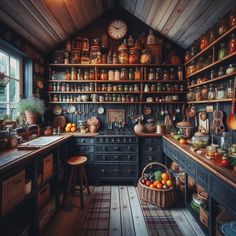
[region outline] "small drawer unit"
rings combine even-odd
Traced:
[[[145,138],[140,138],[140,162],[141,164],[140,169],[140,173],[141,173],[144,167],[149,163],[155,161],[159,162],[163,162],[162,159],[162,137],[154,137],[148,138],[150,137],[143,137]]]
[[[136,183],[138,179],[138,140],[136,136],[130,135],[98,135],[95,140],[95,166],[96,180],[99,185],[99,181],[111,181],[109,180],[118,181],[131,181]]]

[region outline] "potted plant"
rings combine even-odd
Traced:
[[[19,103],[17,108],[18,110],[21,114],[25,114],[27,122],[29,125],[36,124],[37,122],[38,116],[40,115],[42,116],[45,112],[45,105],[43,100],[33,97],[32,98],[22,99]]]

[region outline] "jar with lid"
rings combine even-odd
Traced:
[[[134,84],[134,91],[137,92],[139,91],[139,85],[138,84]]]
[[[180,91],[183,92],[184,90],[184,85],[180,85]]]
[[[53,91],[53,85],[54,84],[50,83],[48,85],[48,91]]]
[[[235,65],[231,64],[227,67],[226,72],[227,76],[228,75],[234,72],[235,70],[236,72],[236,68]]]
[[[89,80],[89,72],[87,70],[84,72],[84,76],[83,79],[85,80]]]
[[[117,100],[117,95],[116,94],[112,94],[112,102],[116,102]]]
[[[118,91],[121,92],[123,91],[123,85],[119,84],[121,85],[118,85]]]
[[[144,87],[144,92],[149,92],[150,91],[149,84],[145,84]]]
[[[236,14],[235,9],[232,9],[229,16],[229,25],[231,28],[235,26],[236,24]]]
[[[157,88],[156,84],[152,84],[150,90],[151,92],[155,92]]]
[[[155,76],[154,78],[154,69],[150,68],[149,71],[148,76],[148,80],[154,80]]]
[[[107,85],[106,84],[102,84],[101,91],[107,91]]]
[[[208,90],[207,86],[203,86],[201,93],[202,93],[202,99],[204,100],[208,100]]]
[[[106,70],[101,70],[100,77],[101,80],[108,80],[108,74]]]
[[[121,80],[128,80],[128,73],[127,69],[123,68],[121,68],[120,79]]]
[[[205,61],[203,57],[200,57],[197,62],[196,65],[196,70],[198,70],[202,69],[205,65]]]
[[[204,50],[207,46],[208,48],[209,42],[209,41],[206,35],[203,35],[202,39],[201,37],[200,46],[200,50]]]
[[[142,50],[141,59],[140,60],[141,64],[150,64],[151,62],[151,50],[149,48],[145,48],[147,49]]]
[[[199,87],[197,87],[195,91],[195,100],[198,101],[202,101],[202,97],[201,88]]]
[[[176,73],[174,68],[170,68],[170,80],[176,80]]]
[[[234,53],[236,50],[236,38],[234,32],[231,36],[228,46],[228,50],[229,54]]]
[[[92,69],[91,68],[89,75],[89,80],[95,80],[95,71]]]
[[[166,68],[163,73],[163,80],[170,80],[170,74],[168,70]]]
[[[118,91],[118,86],[117,85],[113,85],[113,90],[114,92]]]
[[[229,80],[227,84],[227,88],[226,92],[227,94],[227,98],[232,98],[233,96],[233,80]]]
[[[61,90],[62,91],[64,91],[62,92],[66,91],[66,84],[64,83],[62,83]]]
[[[188,62],[191,58],[190,51],[187,50],[185,53],[185,59],[184,57],[185,62]]]
[[[114,70],[109,70],[108,73],[108,80],[113,81],[115,77],[115,73]]]
[[[58,102],[58,95],[56,94],[54,94],[52,98],[53,103],[54,102]]]
[[[216,37],[215,39],[215,34],[213,29],[212,28],[209,32],[209,44],[210,44],[215,41]]]
[[[129,53],[129,64],[138,64],[140,60],[138,59],[140,59],[139,52],[138,48],[130,48]]]
[[[182,81],[183,79],[183,71],[181,67],[179,65],[178,70],[178,80]]]
[[[125,84],[127,85],[124,85],[124,91],[127,92],[129,91],[129,85]]]
[[[123,93],[121,96],[121,101],[124,102],[126,101],[125,95]]]
[[[133,85],[131,85],[130,84],[129,89],[130,92],[134,91],[134,89]],[[139,91],[139,87],[135,88],[138,90],[136,91]]]
[[[222,76],[225,75],[225,72],[223,67],[220,67],[218,72],[218,76]]]
[[[155,75],[156,80],[162,80],[163,79],[162,70],[161,68],[157,68],[156,71],[156,77]]]
[[[226,46],[224,42],[223,41],[220,45],[220,47],[218,51],[218,60],[222,60],[226,55],[227,57],[227,50]]]
[[[166,87],[166,91],[172,91],[173,90],[171,84],[166,84],[165,87]]]
[[[224,18],[222,17],[219,21],[218,30],[218,34],[219,36],[225,33],[227,29],[226,22]]]
[[[133,71],[130,67],[128,77],[129,80],[133,80],[134,78],[134,77]]]
[[[115,81],[120,80],[120,72],[117,68],[115,71],[114,78],[114,80],[117,80]]]
[[[76,69],[75,67],[72,67],[71,72],[71,80],[77,80],[77,76]]]
[[[188,68],[188,74],[192,74],[192,73],[196,72],[196,63],[194,59],[193,62],[192,60]]]
[[[57,89],[55,90],[60,91],[61,91],[61,83],[57,83]]]
[[[94,91],[95,90],[94,87],[94,83],[89,83],[89,91]]]
[[[214,85],[210,84],[208,94],[208,100],[215,100],[216,98],[216,89],[212,86]]]
[[[217,89],[217,94],[216,98],[220,100],[220,99],[224,99],[225,97],[225,89],[223,85],[220,85]]]
[[[180,85],[176,84],[174,86],[174,91],[180,91]]]
[[[112,58],[112,64],[118,64],[118,56],[116,52],[114,52]]]
[[[162,91],[162,84],[161,83],[157,83],[157,90],[158,92]]]
[[[140,68],[136,67],[134,75],[134,80],[141,80],[141,73]]]
[[[209,135],[198,132],[196,132],[192,138],[192,142],[193,146],[194,146],[198,148],[204,148],[208,145],[209,141]]]
[[[128,64],[129,60],[128,54],[128,50],[127,48],[123,48],[119,50],[118,55],[118,62],[121,64]]]
[[[208,159],[209,159],[213,158],[216,152],[216,147],[214,145],[210,145],[206,147],[206,155]]]

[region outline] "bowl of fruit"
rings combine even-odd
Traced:
[[[147,165],[143,170],[141,178],[139,180],[138,185],[138,189],[139,197],[143,200],[163,208],[167,208],[171,206],[175,200],[175,196],[173,179],[167,167],[164,165],[160,163],[156,162],[152,162]]]

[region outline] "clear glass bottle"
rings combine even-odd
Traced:
[[[148,76],[148,80],[154,80],[154,71],[151,67],[149,70]]]
[[[227,93],[226,91],[227,95],[227,98],[232,98],[233,96],[233,80],[229,80],[227,86]]]
[[[170,74],[168,70],[166,68],[163,73],[163,80],[170,80]]]
[[[128,76],[129,80],[133,80],[134,78],[134,76],[132,68],[131,69],[130,67]]]
[[[216,98],[216,91],[212,84],[210,84],[208,94],[208,100],[215,100]]]
[[[170,80],[176,80],[176,76],[175,69],[174,68],[170,68]]]
[[[195,91],[195,100],[198,101],[202,101],[203,100],[202,96],[201,89],[200,87],[197,87]]]
[[[222,76],[225,75],[225,72],[223,67],[220,67],[218,72],[218,76]]]
[[[156,79],[157,80],[162,80],[163,79],[162,70],[161,68],[157,68],[156,71],[156,77],[155,75]]]
[[[218,51],[218,60],[222,60],[226,55],[227,57],[227,51],[226,46],[224,42],[223,41],[220,45],[220,47]]]
[[[125,68],[121,68],[120,79],[123,80],[128,80],[128,72]]]
[[[229,54],[231,54],[235,52],[236,50],[236,38],[234,32],[231,36],[228,46],[228,50]]]
[[[225,89],[223,85],[219,85],[221,86],[217,88],[217,93],[216,97],[218,100],[226,98],[225,97]]]
[[[182,81],[183,79],[183,71],[181,67],[178,67],[178,80]]]

